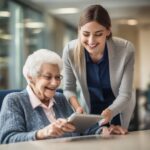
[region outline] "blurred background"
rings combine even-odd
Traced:
[[[108,11],[112,20],[112,31],[114,36],[118,36],[126,39],[131,41],[134,45],[136,49],[135,63],[134,86],[136,90],[136,106],[130,126],[130,130],[135,130],[150,129],[150,67],[148,67],[150,64],[150,0],[0,0],[0,90],[9,89],[22,89],[26,87],[26,83],[23,77],[22,72],[22,68],[25,61],[28,55],[34,51],[38,49],[43,48],[50,49],[56,51],[61,57],[63,50],[63,48],[67,42],[77,37],[77,25],[80,13],[82,9],[91,4],[100,4],[104,6]]]

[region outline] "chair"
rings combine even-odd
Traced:
[[[1,107],[4,97],[8,94],[14,92],[18,92],[22,90],[17,89],[13,89],[11,90],[0,90],[0,109],[1,111]]]

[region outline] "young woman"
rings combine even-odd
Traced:
[[[64,93],[67,98],[76,112],[80,112],[81,113],[85,112],[93,114],[100,114],[104,116],[103,124],[111,122],[111,124],[122,125],[122,127],[128,128],[128,127],[134,107],[135,103],[134,93],[132,87],[133,80],[134,60],[134,48],[131,42],[127,41],[127,40],[115,37],[112,37],[111,24],[110,17],[106,9],[99,5],[91,5],[83,10],[81,14],[78,26],[78,39],[72,41],[68,43],[64,49],[63,53],[64,71]],[[79,88],[80,94],[81,95],[77,95],[77,84]]]

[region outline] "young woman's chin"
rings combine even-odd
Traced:
[[[93,54],[97,54],[98,52],[98,50],[96,49],[87,49],[88,53],[92,55]]]

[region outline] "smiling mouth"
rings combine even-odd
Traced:
[[[56,91],[56,88],[50,88],[46,87],[46,89],[52,91]]]
[[[92,48],[93,48],[97,46],[98,45],[87,45]]]
[[[90,45],[89,48],[90,50],[95,51],[95,52],[99,50],[98,46],[96,45],[91,47]]]
[[[91,45],[87,44],[88,47],[92,49],[97,47],[98,44],[95,44]]]

